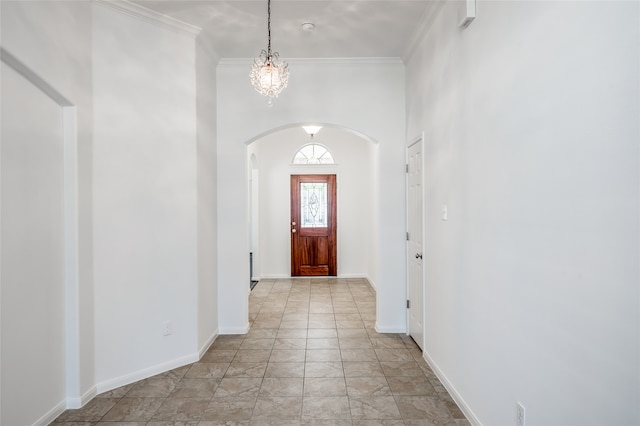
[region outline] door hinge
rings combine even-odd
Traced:
[[[407,309],[410,309],[410,300],[408,300],[407,299],[406,304]]]
[[[406,240],[409,241],[410,240],[409,233],[407,230],[406,235]]]
[[[406,173],[409,173],[409,164],[406,164]]]

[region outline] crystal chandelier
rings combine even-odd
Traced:
[[[278,53],[271,50],[271,10],[270,6],[271,0],[268,0],[268,47],[266,51],[262,50],[259,57],[254,60],[250,74],[251,83],[258,93],[269,98],[268,104],[272,105],[272,98],[277,97],[288,84],[289,75],[288,64],[280,59]]]

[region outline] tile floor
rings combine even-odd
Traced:
[[[413,340],[402,334],[379,334],[375,332],[375,293],[365,279],[284,279],[261,281],[251,293],[249,310],[251,329],[247,335],[224,335],[219,337],[200,361],[97,396],[82,409],[65,411],[53,424],[60,426],[117,426],[310,425],[470,425],[422,357]]]

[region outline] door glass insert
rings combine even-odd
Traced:
[[[327,182],[303,182],[300,183],[301,217],[301,228],[327,228]]]

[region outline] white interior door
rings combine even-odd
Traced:
[[[422,138],[408,148],[408,177],[407,181],[408,207],[408,236],[407,240],[408,272],[408,305],[407,309],[408,321],[408,333],[421,348],[423,348],[424,332],[423,314],[424,312],[423,271],[423,189],[422,182],[423,178],[422,159]]]

